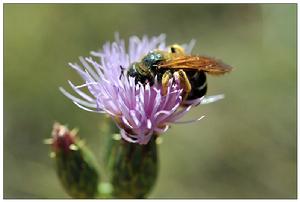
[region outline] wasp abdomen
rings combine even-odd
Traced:
[[[190,81],[192,88],[192,89],[187,98],[187,100],[190,100],[199,98],[205,95],[207,91],[207,88],[206,75],[203,71],[199,71],[195,72],[196,71],[189,71],[191,72],[187,72],[189,79],[190,77]]]

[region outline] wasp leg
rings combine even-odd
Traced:
[[[191,91],[192,89],[191,83],[190,82],[186,74],[183,70],[179,70],[175,72],[174,75],[177,74],[178,77],[180,82],[180,86],[181,86],[184,92],[183,96],[183,100],[187,100],[186,99]]]
[[[172,74],[171,71],[167,70],[162,76],[162,95],[166,95],[167,94],[168,84],[169,80],[172,78]]]

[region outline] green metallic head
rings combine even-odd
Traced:
[[[157,66],[161,61],[165,60],[165,57],[162,51],[152,51],[142,58],[141,62],[133,63],[129,68],[127,72],[127,76],[130,76],[135,78],[136,83],[140,83],[145,84],[149,82],[151,86],[154,82],[155,77],[157,73]]]

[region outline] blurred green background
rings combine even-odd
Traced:
[[[219,102],[195,108],[185,119],[207,115],[202,121],[187,125],[174,125],[164,136],[164,141],[160,148],[160,171],[157,183],[149,198],[296,198],[296,149],[296,8],[296,4],[188,4],[154,4],[150,5],[142,4],[4,4],[4,198],[68,198],[58,181],[49,153],[49,146],[43,144],[43,139],[50,137],[52,125],[55,120],[68,124],[70,128],[79,127],[81,136],[100,159],[105,137],[100,131],[106,126],[101,124],[102,116],[79,109],[58,91],[58,87],[63,86],[69,89],[67,79],[80,83],[80,77],[67,66],[67,62],[78,62],[78,56],[88,56],[91,50],[98,50],[106,40],[112,40],[116,31],[125,39],[132,35],[156,35],[166,32],[168,44],[189,42],[193,38],[197,40],[193,53],[215,56],[235,67],[233,72],[223,77],[209,77],[208,95],[224,93],[227,98]]]

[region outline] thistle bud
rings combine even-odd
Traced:
[[[155,183],[158,171],[158,166],[157,147],[156,143],[155,138],[151,138],[150,142],[145,145],[141,145],[127,142],[121,139],[120,135],[116,134],[110,141],[108,145],[107,154],[107,166],[110,171],[110,181],[113,187],[113,197],[118,198],[144,198],[148,195],[152,188]]]
[[[89,150],[83,143],[76,134],[76,130],[69,131],[67,127],[59,124],[60,123],[55,123],[53,127],[52,136],[47,142],[51,144],[53,152],[51,156],[54,158],[56,169],[57,174],[60,181],[62,185],[68,194],[73,198],[93,198],[97,197],[98,191],[98,186],[100,179],[98,171],[98,167],[96,163],[93,154]]]

